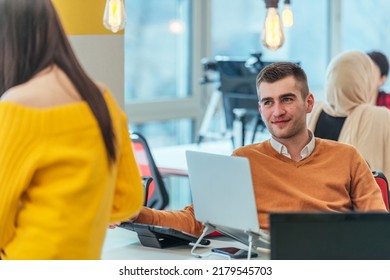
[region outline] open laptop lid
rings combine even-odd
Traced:
[[[210,224],[218,228],[224,227],[246,231],[259,232],[259,227],[253,187],[249,161],[247,158],[221,155],[192,151],[186,151],[189,178],[194,208],[196,219],[206,224]]]
[[[298,259],[302,260],[353,259],[390,259],[390,215],[387,213],[361,213],[354,212],[350,213],[272,213],[270,216],[271,240],[271,259],[278,259],[287,260]]]

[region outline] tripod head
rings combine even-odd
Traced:
[[[200,84],[205,84],[219,82],[219,79],[211,79],[209,76],[211,71],[212,72],[217,72],[218,70],[218,68],[217,61],[213,59],[202,58],[201,61],[202,66],[203,70],[203,75],[201,79],[200,80]]]

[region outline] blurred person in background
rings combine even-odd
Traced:
[[[379,76],[376,67],[373,62],[367,54],[357,51],[347,51],[334,57],[328,66],[326,73],[325,90],[327,102],[316,102],[310,115],[308,121],[309,128],[313,131],[315,136],[326,139],[330,139],[355,146],[367,162],[372,170],[379,170],[383,172],[387,178],[390,178],[390,112],[387,108],[376,106],[377,92],[379,81]]]
[[[374,51],[367,53],[374,63],[379,76],[378,89],[378,94],[376,102],[377,105],[386,107],[390,110],[390,94],[386,92],[382,89],[383,86],[387,80],[389,71],[389,63],[387,57],[382,53],[377,51]]]

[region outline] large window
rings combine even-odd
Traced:
[[[333,56],[345,50],[354,49],[363,51],[380,50],[390,57],[390,40],[386,33],[390,24],[388,13],[390,2],[383,0],[368,1],[362,0],[292,0],[291,4],[295,17],[294,26],[285,31],[285,45],[277,51],[266,50],[259,41],[266,12],[264,0],[134,0],[126,1],[127,21],[125,40],[125,93],[126,109],[130,123],[135,129],[144,131],[148,136],[154,138],[156,145],[172,145],[195,141],[213,87],[201,86],[198,81],[202,78],[202,69],[201,58],[211,59],[218,55],[243,59],[249,58],[252,53],[261,53],[263,61],[278,61],[285,60],[299,62],[307,72],[311,91],[315,94],[317,100],[323,98],[323,84],[327,65]],[[279,12],[283,9],[284,1],[279,0]],[[390,82],[386,82],[385,89],[390,90]]]
[[[310,87],[318,100],[324,98],[322,92],[326,68],[331,57],[344,50],[356,49],[366,52],[373,50],[380,50],[390,57],[390,40],[386,33],[390,24],[388,13],[390,2],[383,0],[368,1],[362,0],[292,0],[291,4],[295,17],[294,26],[285,31],[285,45],[277,51],[271,51],[263,47],[260,40],[264,18],[266,13],[264,0],[206,0],[202,1],[186,0],[134,0],[126,1],[128,17],[125,39],[125,82],[126,109],[131,123],[149,135],[155,126],[160,136],[152,135],[163,145],[189,142],[194,140],[205,109],[209,101],[209,96],[201,92],[207,88],[198,85],[202,75],[200,59],[204,57],[211,59],[217,55],[245,59],[249,58],[252,53],[261,53],[263,61],[277,61],[286,60],[300,62],[308,75]],[[283,1],[279,1],[279,11],[283,8]],[[385,89],[390,90],[390,82],[386,82]]]
[[[130,123],[130,130],[142,133],[146,138],[151,148],[189,143],[194,139],[193,131],[194,121],[197,117],[196,99],[193,94],[193,56],[192,52],[193,22],[192,17],[193,9],[192,0],[133,0],[126,1],[127,23],[125,34],[125,96],[126,110]],[[191,202],[187,178],[171,178],[164,178],[170,199],[168,209],[180,209]]]
[[[311,90],[316,94],[320,95],[323,85],[323,78],[329,58],[329,0],[300,0],[292,1],[292,6],[295,16],[295,24],[290,30],[285,29],[286,40],[284,46],[276,51],[267,50],[261,45],[260,37],[266,12],[264,0],[206,0],[202,1],[186,0],[134,0],[126,1],[127,15],[127,23],[125,37],[125,95],[126,109],[132,129],[141,131],[149,138],[155,138],[155,145],[172,145],[195,141],[199,127],[210,98],[210,87],[200,86],[199,81],[202,76],[201,58],[212,58],[218,55],[246,59],[253,53],[261,53],[264,61],[278,61],[285,60],[299,62],[308,74]],[[283,1],[279,1],[279,11],[283,8]]]
[[[126,80],[125,97],[127,101],[144,100],[153,100],[188,96],[190,92],[190,66],[191,62],[190,57],[191,46],[190,41],[191,23],[190,18],[190,1],[186,0],[134,0],[125,2],[128,13],[125,40],[126,51],[125,52],[125,72]]]
[[[126,1],[127,21],[125,36],[125,96],[126,110],[129,116],[130,129],[144,134],[153,146],[181,144],[191,142],[193,136],[192,132],[193,123],[191,118],[194,115],[190,97],[192,93],[191,85],[192,65],[191,45],[192,23],[191,17],[192,9],[190,0],[136,0]]]
[[[360,0],[343,0],[341,8],[341,21],[340,25],[341,32],[340,36],[341,44],[341,51],[350,50],[359,50],[365,52],[373,51],[374,50],[382,52],[390,59],[390,38],[388,35],[388,31],[390,27],[390,19],[389,14],[390,6],[390,2],[385,0],[366,1]],[[384,87],[385,91],[390,91],[390,83],[388,80]]]
[[[300,62],[307,73],[311,88],[314,93],[321,90],[323,85],[323,79],[328,59],[328,0],[318,0],[314,2],[311,0],[293,0],[291,5],[294,13],[295,19],[294,25],[289,29],[284,28],[285,36],[285,43],[281,49],[274,51],[268,50],[262,45],[260,40],[266,12],[264,1],[258,0],[247,0],[243,1],[229,0],[212,0],[212,53],[214,56],[219,55],[244,58],[249,58],[251,53],[261,53],[263,61],[280,61],[285,60],[289,61]],[[283,1],[279,1],[279,8],[280,14],[283,7]]]

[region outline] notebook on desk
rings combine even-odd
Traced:
[[[374,259],[390,259],[390,214],[386,213],[355,213],[276,213],[270,215],[271,241],[271,259],[288,260],[296,259],[305,260],[318,260],[345,259],[350,260],[361,259],[365,260]]]
[[[221,155],[192,151],[187,151],[186,154],[190,185],[195,215],[196,219],[207,225],[210,225],[222,233],[247,245],[249,244],[248,237],[248,233],[252,234],[254,239],[253,247],[258,248],[269,248],[269,236],[259,229],[258,219],[249,161],[247,158]]]

